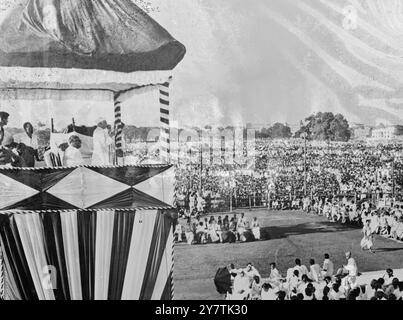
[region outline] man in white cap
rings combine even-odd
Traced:
[[[110,165],[109,156],[109,147],[113,142],[112,138],[108,135],[107,128],[107,121],[103,118],[99,118],[97,121],[97,127],[94,132],[93,137],[93,152],[91,164],[94,165]]]
[[[343,267],[338,270],[337,275],[343,276],[347,276],[351,277],[354,276],[358,276],[358,268],[355,260],[352,256],[352,254],[351,252],[347,252],[346,251],[345,256],[347,260],[347,265],[343,265]]]

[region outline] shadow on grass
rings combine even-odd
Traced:
[[[401,248],[376,248],[372,250],[376,253],[387,252],[403,251],[403,247],[399,247]]]
[[[355,230],[359,227],[334,223],[327,221],[321,222],[314,222],[304,223],[296,225],[278,226],[272,226],[261,228],[261,232],[262,240],[266,240],[281,239],[289,237],[289,236],[319,233],[331,233],[343,231]]]

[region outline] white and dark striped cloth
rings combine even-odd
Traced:
[[[172,271],[173,267],[173,220],[169,212],[157,210],[132,211],[120,212],[112,210],[92,211],[70,210],[72,211],[34,212],[7,212],[3,214],[0,224],[0,237],[5,256],[6,286],[5,299],[42,300],[171,300],[173,293]],[[47,266],[53,268],[52,277],[43,269]]]

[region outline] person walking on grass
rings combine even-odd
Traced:
[[[370,224],[370,220],[366,220],[366,222],[364,226],[362,231],[364,235],[362,239],[360,244],[362,250],[369,250],[369,252],[374,253],[373,249],[372,251],[373,245],[373,231]]]

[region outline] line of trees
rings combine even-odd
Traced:
[[[306,133],[307,139],[311,140],[328,141],[340,141],[344,142],[349,141],[352,135],[349,124],[345,117],[340,114],[334,114],[330,112],[319,112],[306,118],[304,122],[301,121],[300,129],[293,135],[291,128],[288,124],[276,123],[269,127],[256,131],[256,138],[265,139],[287,139],[293,137],[300,138],[303,133]],[[157,128],[153,128],[130,126],[125,126],[125,135],[127,139],[146,139],[148,132],[152,129],[159,129]],[[203,128],[193,127],[192,129],[199,133],[203,130],[211,130],[212,126],[206,126]],[[235,128],[231,126],[219,127],[218,130],[230,130]],[[180,132],[184,129],[180,129]],[[244,134],[246,137],[246,132]]]
[[[306,118],[304,122],[301,120],[300,128],[294,135],[295,138],[299,138],[304,134],[306,134],[307,139],[311,140],[328,141],[341,141],[345,142],[350,140],[351,136],[351,130],[348,122],[344,116],[340,114],[334,114],[330,112],[319,112]],[[264,128],[257,132],[257,138],[269,138],[273,139],[280,138],[290,138],[293,136],[290,128],[288,124],[276,123],[274,125],[268,128]]]
[[[264,128],[260,131],[257,132],[256,135],[257,138],[268,139],[290,138],[291,138],[292,134],[291,129],[288,124],[276,123],[274,125],[268,128]]]

